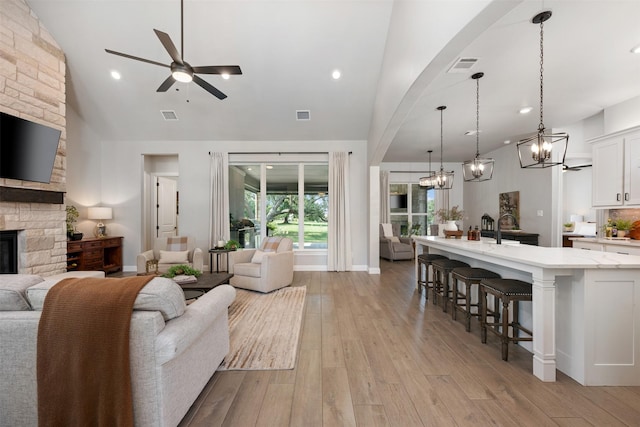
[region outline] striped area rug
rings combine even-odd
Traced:
[[[306,294],[306,287],[286,287],[267,294],[238,289],[236,298],[229,308],[230,352],[217,370],[270,370],[291,369],[295,367],[296,358]]]

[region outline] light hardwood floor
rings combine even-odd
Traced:
[[[370,275],[364,272],[337,273],[315,272],[295,272],[293,286],[307,286],[306,308],[296,368],[288,371],[238,371],[216,372],[180,425],[184,427],[215,426],[579,426],[640,426],[640,387],[583,387],[559,371],[556,383],[543,383],[532,375],[532,356],[526,350],[510,344],[509,363],[501,360],[498,338],[490,335],[486,346],[480,343],[478,321],[472,320],[472,333],[465,332],[461,317],[455,322],[429,299],[426,304],[423,294],[415,290],[413,263],[408,261],[390,263],[381,260],[382,275]]]

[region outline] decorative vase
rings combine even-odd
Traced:
[[[453,220],[447,220],[444,227],[444,230],[449,231],[458,231],[458,228],[455,221]]]

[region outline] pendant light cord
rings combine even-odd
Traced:
[[[545,129],[543,122],[543,93],[544,95],[543,86],[543,74],[544,66],[543,68],[544,60],[544,32],[543,27],[544,21],[541,21],[540,24],[540,119],[539,130],[542,131]]]
[[[443,168],[443,112],[444,108],[440,109],[441,116],[440,121],[441,133],[440,137],[441,147],[441,167],[440,169],[441,173],[444,169]]]
[[[476,86],[477,84],[476,91],[476,149],[477,147],[476,154],[476,158],[480,157],[479,156],[479,131],[480,133],[479,126],[479,78],[477,78],[476,81]]]

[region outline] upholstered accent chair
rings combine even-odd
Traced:
[[[294,262],[293,243],[291,239],[283,237],[268,237],[263,240],[260,249],[244,249],[229,253],[229,272],[234,275],[230,280],[230,284],[235,287],[267,293],[283,287],[289,286],[293,280],[293,268]]]
[[[164,273],[172,266],[183,264],[188,265],[198,270],[203,271],[203,251],[199,248],[195,248],[195,238],[188,236],[170,236],[156,239],[153,249],[143,252],[137,256],[137,274],[155,271],[155,266],[147,268],[147,262],[151,261],[155,263],[157,260],[159,273]]]
[[[410,237],[400,237],[400,224],[391,223],[393,224],[380,224],[379,236],[380,252],[380,257],[393,261],[398,260],[408,260],[413,259],[414,254],[413,246]]]

